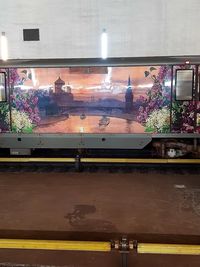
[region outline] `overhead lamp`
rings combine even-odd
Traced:
[[[8,58],[8,49],[7,38],[4,31],[3,33],[2,31],[1,36],[1,57],[3,61],[6,61]]]
[[[103,59],[107,59],[108,47],[108,38],[107,34],[106,29],[103,29],[103,31],[101,35],[101,58]]]

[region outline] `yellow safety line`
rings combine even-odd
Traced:
[[[169,244],[164,244],[142,243],[138,243],[137,249],[137,253],[142,254],[165,254],[184,255],[200,255],[200,245],[187,245]]]
[[[80,162],[85,163],[128,163],[139,163],[143,164],[147,163],[160,164],[169,164],[167,163],[174,164],[200,164],[200,159],[165,159],[137,158],[80,158]],[[0,157],[0,162],[17,162],[21,163],[32,162],[49,162],[72,163],[76,161],[75,158],[42,158],[36,157],[38,158],[30,157],[19,158],[17,157],[2,157],[1,159]]]
[[[19,157],[13,158],[7,158],[3,157],[5,158],[0,158],[0,162],[17,162],[21,163],[32,162],[60,162],[60,163],[64,162],[68,163],[73,162],[75,162],[75,158],[30,158],[32,157],[26,158],[27,157],[23,158],[17,158]]]
[[[152,163],[153,160],[151,159],[135,159],[137,158],[132,159],[128,158],[130,159],[124,158],[81,158],[81,162],[86,163]],[[159,159],[157,160],[156,158],[156,162],[162,163],[166,163],[166,160],[164,159]]]
[[[49,250],[60,250],[81,251],[92,251],[107,252],[111,251],[111,243],[109,242],[100,242],[80,241],[68,241],[40,240],[36,240],[16,239],[0,239],[0,249],[28,249]]]
[[[189,163],[190,164],[200,164],[200,159],[168,159],[168,163],[175,163],[179,164],[177,163],[185,164]]]
[[[81,162],[86,163],[145,163],[164,164],[171,163],[175,164],[179,163],[180,164],[187,164],[185,163],[192,164],[200,164],[200,159],[154,159],[148,158],[150,159],[144,158],[133,158],[129,159],[123,158],[81,158]]]
[[[20,239],[0,239],[0,249],[19,249],[42,250],[59,250],[78,251],[111,252],[111,242],[105,242],[83,241],[70,241],[48,240],[42,240]],[[166,244],[144,243],[138,243],[136,250],[138,254],[163,254],[186,255],[200,255],[200,245],[173,244]]]

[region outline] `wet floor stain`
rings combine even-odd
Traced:
[[[95,206],[93,205],[75,205],[74,208],[73,212],[67,214],[65,217],[68,221],[71,226],[77,231],[95,231],[112,232],[116,232],[117,230],[115,226],[111,222],[107,220],[103,220],[99,218],[96,218],[97,217],[96,212],[97,211]],[[87,216],[91,216],[92,213],[95,218],[87,218],[89,217]]]
[[[187,211],[191,211],[191,210],[197,214],[199,217],[200,215],[200,189],[193,189],[189,190],[184,190],[184,192],[182,194],[181,210]]]
[[[65,217],[65,218],[69,219],[69,223],[72,224],[76,221],[78,221],[82,219],[85,219],[85,216],[89,214],[95,213],[96,211],[96,207],[92,205],[75,205],[74,207],[74,211],[72,213],[68,213]]]

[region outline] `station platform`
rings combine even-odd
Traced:
[[[39,169],[36,173],[27,170],[0,172],[0,238],[31,239],[75,240],[92,241],[106,241],[118,239],[125,235],[140,242],[199,244],[200,236],[200,192],[199,171],[193,166],[188,168],[159,169],[146,167],[133,169],[101,169],[79,173],[70,171],[64,172],[55,169],[50,171]],[[0,254],[1,262],[11,262],[15,263],[66,266],[118,266],[120,255],[116,252],[101,254],[97,252],[88,252],[11,250],[1,249]],[[129,258],[130,266],[178,266],[199,266],[199,258],[195,256],[147,255],[136,255],[130,253]]]

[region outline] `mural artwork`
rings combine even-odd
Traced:
[[[142,133],[169,133],[171,129],[174,133],[180,129],[176,122],[180,121],[180,117],[176,111],[177,107],[173,104],[174,111],[171,110],[171,67],[165,66],[156,66],[152,67],[142,66],[136,67],[84,67],[62,68],[20,68],[10,70],[10,85],[11,117],[9,110],[9,105],[1,102],[0,127],[2,132],[10,131],[11,126],[12,132],[35,133]],[[182,125],[181,131],[189,132],[192,126],[190,122],[186,127],[187,122],[181,121]],[[182,103],[182,108],[189,110],[191,104]],[[200,125],[199,114],[196,119]],[[172,121],[173,126],[172,130],[170,124]]]

